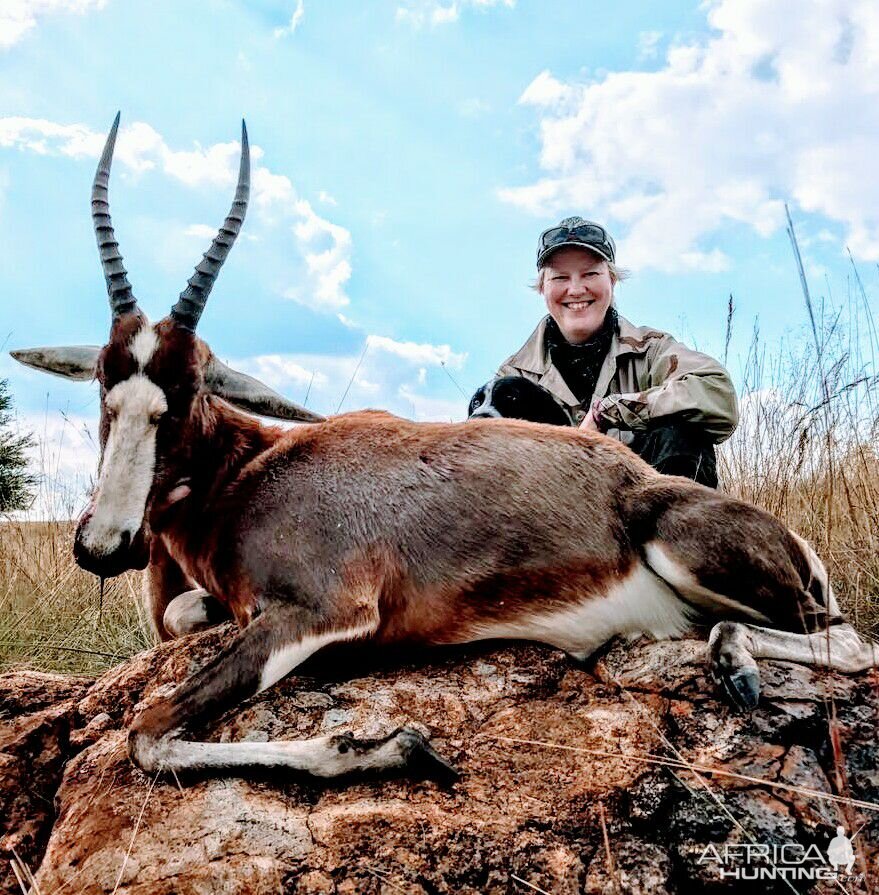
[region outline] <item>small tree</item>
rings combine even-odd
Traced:
[[[9,393],[7,380],[0,380],[0,512],[25,509],[30,505],[33,496],[32,492],[37,482],[37,477],[29,472],[26,451],[33,443],[32,435],[14,432],[11,427],[12,416],[11,412],[12,398]]]

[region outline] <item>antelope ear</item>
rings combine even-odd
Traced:
[[[212,356],[205,370],[205,383],[209,391],[243,409],[260,415],[284,420],[306,422],[321,422],[326,418],[289,400],[258,380],[248,375],[231,368]]]
[[[98,359],[102,349],[97,346],[58,346],[16,350],[10,352],[11,356],[24,365],[68,379],[87,381],[94,378]]]

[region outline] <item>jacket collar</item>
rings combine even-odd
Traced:
[[[509,362],[512,366],[539,375],[545,375],[552,366],[549,352],[546,345],[545,334],[548,315],[540,321],[537,327],[519,351],[513,355]],[[608,356],[618,357],[628,354],[645,354],[653,336],[645,338],[644,328],[636,327],[623,317],[618,316],[619,332],[614,334]]]
[[[546,325],[550,316],[546,315],[540,322],[535,330],[523,346],[508,362],[514,367],[537,375],[544,386],[561,398],[570,406],[577,407],[580,403],[570,390],[559,372],[552,364],[545,337]],[[620,315],[618,321],[619,332],[615,333],[596,382],[595,395],[601,397],[605,395],[616,372],[619,358],[626,355],[644,355],[651,341],[663,334],[636,327]]]

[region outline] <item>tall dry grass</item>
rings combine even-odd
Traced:
[[[879,356],[879,337],[860,273],[853,262],[842,296],[834,297],[827,282],[827,293],[814,301],[800,264],[800,273],[808,325],[778,346],[767,346],[761,339],[756,323],[742,374],[741,425],[719,452],[721,488],[766,509],[812,543],[827,566],[842,607],[860,631],[870,636],[879,635],[879,554],[876,534],[879,529],[879,386],[876,361]],[[791,225],[789,231],[799,265],[799,251]],[[734,318],[732,311],[728,320],[727,345]]]
[[[130,573],[107,582],[101,597],[98,579],[82,570],[74,563],[71,550],[74,522],[53,522],[7,521],[0,524],[0,669],[26,666],[42,670],[83,673],[98,673],[152,644],[153,636],[141,607],[139,573]]]
[[[84,483],[67,479],[60,470],[60,449],[47,437],[38,435],[34,466],[38,473],[39,484],[30,515],[50,522],[8,517],[0,520],[0,670],[24,666],[47,671],[95,674],[153,644],[154,637],[140,599],[140,573],[130,573],[106,582],[102,592],[98,579],[80,569],[73,560],[72,547],[75,524]]]

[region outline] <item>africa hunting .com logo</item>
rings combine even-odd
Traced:
[[[763,880],[854,881],[852,874],[856,858],[851,839],[846,835],[844,826],[839,826],[824,852],[815,844],[804,846],[798,843],[773,844],[747,843],[727,844],[719,846],[710,844],[702,850],[697,860],[699,865],[715,865],[721,878],[744,880]]]

